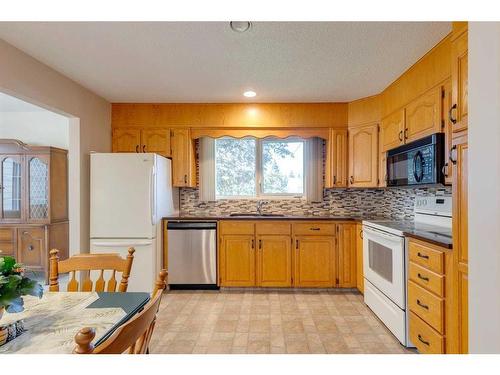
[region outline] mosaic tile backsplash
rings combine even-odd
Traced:
[[[416,195],[441,194],[451,194],[451,187],[444,187],[440,188],[416,188],[350,189],[325,189],[323,201],[316,203],[309,203],[300,199],[287,199],[265,200],[269,202],[263,208],[263,212],[269,212],[294,216],[311,215],[324,216],[328,215],[367,218],[386,218],[411,220],[414,216],[413,210]],[[256,212],[256,200],[218,200],[214,202],[199,202],[197,188],[181,188],[180,193],[180,213],[184,216],[223,216],[231,213]]]

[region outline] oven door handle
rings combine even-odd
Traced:
[[[366,234],[370,235],[370,234],[388,239],[392,241],[397,241],[401,240],[401,237],[396,235],[388,234],[385,233],[379,230],[369,227],[364,226],[363,228],[363,232]]]

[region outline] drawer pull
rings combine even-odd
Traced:
[[[420,334],[418,334],[418,337],[419,341],[428,346],[430,346],[430,343],[429,342],[424,340]]]
[[[313,231],[318,231],[321,229],[317,227],[311,227],[310,230]]]
[[[427,282],[429,281],[429,278],[427,277],[422,276],[419,272],[417,276],[419,277],[417,278],[421,278],[419,279],[423,280]]]
[[[417,305],[418,305],[423,308],[429,310],[429,306],[427,305],[422,304],[418,298],[417,301]]]
[[[418,257],[425,259],[429,259],[429,256],[424,254],[422,254],[419,252],[417,253]]]
[[[33,251],[34,250],[34,246],[32,245],[30,245],[27,247],[28,251]]]

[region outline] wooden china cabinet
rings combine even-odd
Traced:
[[[68,225],[68,174],[67,151],[59,148],[27,145],[18,140],[6,139],[0,139],[0,254],[13,256],[30,270],[43,272],[46,279],[48,274],[48,254],[50,249],[55,248],[60,250],[59,255],[62,259],[67,258],[69,244]]]

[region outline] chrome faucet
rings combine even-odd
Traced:
[[[256,203],[256,209],[258,213],[258,215],[262,215],[262,209],[263,205],[267,204],[269,202],[267,201],[258,200]]]

